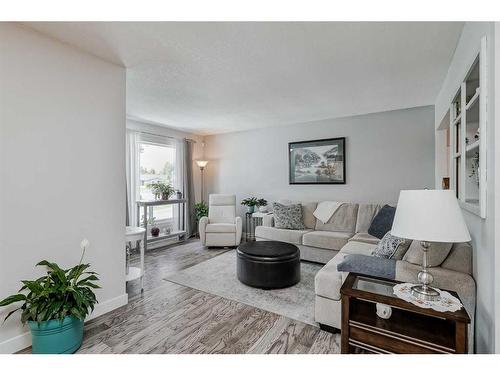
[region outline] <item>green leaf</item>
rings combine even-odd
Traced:
[[[27,300],[26,299],[26,296],[23,294],[16,294],[8,297],[1,301],[0,302],[0,306],[6,306],[16,302],[23,301]]]
[[[22,308],[17,308],[17,309],[10,311],[5,318],[4,321],[5,322],[12,314],[21,309]]]
[[[102,288],[98,285],[94,284],[90,282],[85,282],[84,285],[89,287],[97,289]]]
[[[23,283],[25,287],[27,287],[30,291],[35,293],[36,294],[40,293],[43,289],[43,286],[39,283],[35,281],[25,280],[20,281]]]
[[[64,271],[55,263],[51,262],[46,261],[48,260],[44,260],[36,264],[38,266],[45,266],[49,268],[49,274],[54,275],[62,283],[66,283],[67,281],[66,275]]]

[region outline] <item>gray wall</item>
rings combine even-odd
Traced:
[[[281,198],[307,200],[330,200],[364,202],[397,202],[399,191],[403,189],[434,188],[434,106],[428,106],[359,116],[310,122],[282,127],[274,127],[242,132],[230,133],[206,137],[205,157],[210,161],[206,171],[206,193],[235,193],[238,200],[253,195],[272,201]],[[288,185],[288,142],[329,138],[346,136],[347,183],[343,185]]]
[[[494,88],[495,80],[495,46],[494,42],[495,32],[495,24],[491,22],[467,22],[464,27],[447,75],[436,100],[435,107],[436,111],[435,126],[438,127],[469,68],[479,51],[481,38],[486,35],[488,39],[487,48],[488,67],[487,76],[487,101],[488,114],[487,119],[487,194],[486,201],[487,207],[486,220],[466,210],[462,210],[464,217],[472,238],[473,254],[473,275],[476,282],[477,291],[475,337],[475,350],[479,353],[487,353],[500,352],[500,348],[495,343],[495,325],[499,325],[495,320],[495,298],[499,299],[499,282],[495,283],[495,260],[495,138],[495,92]],[[441,183],[436,181],[436,186]]]

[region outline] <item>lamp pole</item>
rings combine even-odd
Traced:
[[[205,201],[204,200],[204,167],[200,167],[201,177],[201,202]]]
[[[205,167],[208,163],[208,161],[204,160],[197,160],[196,162],[200,169],[201,175],[201,202],[205,201],[204,200],[204,171]]]

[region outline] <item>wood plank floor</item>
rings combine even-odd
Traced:
[[[164,280],[166,275],[192,266],[227,251],[223,249],[214,250],[202,248],[197,240],[191,240],[184,244],[149,251],[146,255],[145,291],[141,295],[138,281],[130,282],[126,289],[129,294],[129,304],[86,323],[84,341],[78,353],[268,353],[308,353],[323,354],[340,352],[340,336],[323,331],[316,327],[260,309]],[[137,262],[135,255],[131,262]]]

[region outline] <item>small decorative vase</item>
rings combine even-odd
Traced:
[[[32,337],[32,354],[70,354],[76,352],[81,346],[83,338],[83,330],[84,322],[72,316],[66,316],[63,321],[55,320],[50,320],[39,323],[32,321],[28,321]]]
[[[263,213],[267,212],[267,206],[260,206],[258,210],[259,210],[259,212]]]
[[[182,193],[183,192],[177,192],[177,199],[182,199],[183,198]]]
[[[156,227],[151,228],[151,232],[150,230],[152,236],[154,237],[158,237],[160,233],[160,228]]]
[[[254,213],[255,211],[255,206],[247,206],[247,212],[250,213]]]

